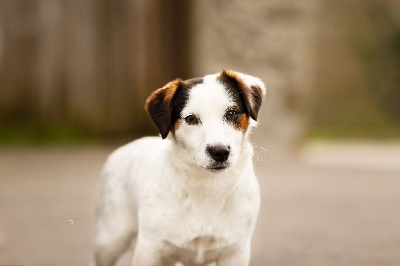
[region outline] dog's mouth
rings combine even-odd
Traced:
[[[207,168],[209,170],[213,172],[220,172],[226,169],[227,167],[228,169],[228,165],[224,165],[226,164],[222,165],[213,165]]]

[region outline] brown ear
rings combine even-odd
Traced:
[[[227,89],[240,96],[250,116],[253,120],[257,121],[258,113],[261,106],[262,100],[265,93],[265,88],[263,83],[257,78],[247,75],[239,73],[232,71],[226,71],[224,70],[219,77],[220,81],[227,86]]]
[[[151,118],[153,122],[157,127],[163,139],[165,139],[170,131],[172,126],[171,119],[172,112],[171,101],[176,91],[181,83],[181,79],[176,79],[168,84],[152,93],[149,97],[146,102],[145,108]]]

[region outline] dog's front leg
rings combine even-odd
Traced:
[[[239,266],[248,266],[250,262],[250,241],[248,241],[244,244],[239,246],[234,247],[233,249],[219,257],[217,261],[217,266],[230,266],[234,265]]]
[[[138,239],[135,249],[133,257],[132,266],[165,266],[174,265],[174,263],[168,259],[165,258],[161,249],[154,243],[150,241],[147,241],[143,239]]]

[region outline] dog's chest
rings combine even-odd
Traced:
[[[169,205],[169,208],[164,209],[165,214],[163,218],[162,225],[163,230],[159,232],[163,242],[167,244],[167,252],[173,257],[178,257],[183,261],[187,261],[189,264],[204,263],[215,260],[221,253],[224,249],[228,249],[237,244],[249,235],[253,221],[255,217],[253,213],[249,212],[238,203],[238,198],[235,196],[228,197],[227,199],[218,201],[217,197],[203,198],[201,199],[188,196],[186,198],[177,202],[178,206]]]
[[[163,248],[162,252],[167,257],[179,258],[178,261],[187,261],[186,265],[197,264],[204,264],[217,258],[223,253],[248,240],[254,227],[258,211],[259,201],[259,195],[257,183],[254,176],[250,175],[240,182],[233,182],[239,179],[229,174],[222,180],[223,176],[218,177],[221,182],[217,183],[205,184],[194,189],[176,183],[177,178],[172,179],[168,182],[159,182],[159,180],[149,183],[142,192],[139,216],[140,229],[143,235],[158,242]]]
[[[196,249],[212,249],[230,246],[240,241],[240,239],[248,235],[255,220],[257,213],[252,197],[246,197],[234,193],[228,197],[222,199],[216,195],[205,195],[201,196],[195,195],[186,195],[180,198],[165,200],[162,209],[163,215],[159,217],[158,225],[161,225],[162,231],[163,239],[177,246],[195,250]]]

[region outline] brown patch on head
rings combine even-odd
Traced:
[[[166,89],[165,101],[170,102],[172,99],[181,82],[183,82],[179,79],[176,79],[176,80],[170,82],[163,88],[167,88]]]
[[[239,94],[240,94],[250,89],[248,87],[242,79],[238,76],[236,72],[230,71],[226,71],[224,70],[218,78],[222,83],[231,85],[232,86],[236,86],[236,89],[238,89],[241,91],[235,91]]]
[[[203,82],[203,78],[192,78],[194,79],[190,79],[183,81],[183,82],[186,87],[190,88],[194,86]]]
[[[241,80],[241,79],[237,74],[237,72],[232,71],[228,70],[224,70],[223,69],[222,74],[228,76],[237,80]]]
[[[171,128],[171,116],[172,110],[171,103],[174,95],[178,89],[182,81],[180,79],[176,79],[168,84],[152,93],[146,101],[145,108],[151,118],[153,122],[157,127],[162,137],[162,138],[166,138]]]
[[[177,120],[176,122],[175,120],[174,126],[172,128],[172,132],[175,133],[177,131],[181,124],[179,120]]]
[[[224,71],[218,76],[217,80],[221,82],[236,101],[236,99],[240,101],[244,106],[246,110],[245,111],[249,114],[252,119],[257,120],[258,112],[261,106],[262,98],[262,91],[260,87],[256,85],[248,86],[239,76],[236,72],[230,71]]]
[[[257,85],[252,85],[250,88],[250,92],[249,90],[251,101],[251,107],[254,112],[255,112],[255,116],[257,117],[257,115],[261,106],[262,102],[262,89]]]
[[[152,93],[146,102],[145,109],[149,114],[153,122],[157,127],[163,139],[166,138],[169,132],[175,133],[180,125],[179,119],[183,108],[187,102],[190,88],[202,82],[202,78],[189,79],[191,80],[182,81],[181,79],[177,79],[169,83],[168,84]]]
[[[237,120],[235,124],[235,128],[238,130],[242,131],[243,133],[247,131],[248,127],[250,122],[248,114],[244,113],[240,114],[239,113]]]

